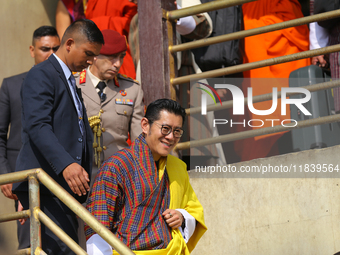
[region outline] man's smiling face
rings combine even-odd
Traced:
[[[173,149],[179,141],[181,139],[174,136],[174,131],[176,135],[181,132],[182,132],[182,128],[183,122],[182,116],[174,114],[164,110],[159,113],[160,118],[152,123],[150,124],[146,118],[143,118],[142,123],[142,128],[145,135],[145,139],[152,153],[154,160],[157,161],[162,156],[167,156]],[[166,135],[162,134],[162,126],[166,128],[171,128],[171,132]]]

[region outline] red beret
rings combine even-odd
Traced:
[[[117,31],[107,29],[101,31],[103,35],[105,44],[103,45],[101,49],[100,54],[105,55],[112,55],[127,50],[127,44],[125,36],[120,35]]]

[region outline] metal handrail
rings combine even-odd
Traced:
[[[340,10],[337,10],[329,12],[296,19],[266,26],[219,36],[195,41],[182,44],[169,46],[169,52],[172,53],[210,45],[213,44],[247,37],[283,29],[291,27],[303,25],[314,22],[335,18],[340,16]],[[293,61],[340,51],[340,44],[322,48],[264,60],[205,72],[170,79],[170,84],[174,85],[186,83],[195,80],[211,78],[242,72],[264,67]],[[247,131],[210,138],[197,141],[192,141],[180,143],[176,146],[175,151],[207,145],[223,142],[228,142],[251,137],[267,134],[285,131],[294,128],[299,128],[339,121],[339,115],[333,115],[315,119],[300,121],[296,127],[289,127],[277,126]],[[209,11],[213,9],[212,3],[217,4],[218,0],[206,4],[207,8],[205,8],[204,4],[200,6],[200,12],[189,12],[189,10],[177,10],[168,12],[168,18],[172,20],[179,18],[179,13],[183,16],[187,16],[203,12]],[[307,89],[311,92],[340,86],[340,81],[333,81],[302,87]],[[230,108],[233,106],[233,101],[222,102],[222,105],[207,105],[207,111],[212,111]],[[272,93],[263,95],[253,96],[253,103],[267,101],[272,99]],[[185,110],[187,115],[201,112],[201,107],[190,108]],[[278,98],[281,98],[281,92],[278,92]],[[288,96],[301,93],[289,93]],[[247,103],[247,97],[243,101]]]
[[[275,24],[265,26],[236,32],[228,34],[197,40],[190,42],[179,44],[177,45],[169,46],[169,50],[171,53],[207,46],[218,43],[234,40],[240,39],[256,35],[284,29],[296,26],[304,25],[313,22],[321,21],[338,17],[340,16],[340,10],[337,10],[328,12],[309,16],[292,20],[282,22]]]
[[[288,123],[284,126],[278,125],[278,126],[262,128],[229,134],[199,140],[195,141],[191,141],[180,143],[179,142],[175,148],[175,151],[182,150],[204,146],[219,143],[229,142],[258,136],[290,130],[313,126],[323,124],[338,122],[340,121],[340,114],[333,115],[311,119],[308,120],[298,121],[296,126],[292,126],[296,123]]]
[[[242,4],[252,2],[258,0],[217,0],[219,1],[214,1],[207,3],[197,5],[167,12],[167,19],[171,21],[177,20],[177,19],[202,13],[216,10]]]
[[[48,175],[41,169],[37,175],[40,181],[54,194],[66,205],[86,223],[99,235],[113,247],[118,253],[125,254],[135,254],[122,242],[110,231],[106,228],[87,210],[73,197],[70,194],[63,190],[61,186],[57,183]]]
[[[54,180],[45,172],[41,168],[0,175],[0,185],[16,182],[24,181],[29,179],[30,206],[31,222],[31,249],[33,254],[42,253],[39,235],[39,230],[36,224],[32,230],[32,222],[36,221],[40,223],[39,219],[57,235],[61,240],[65,241],[70,245],[69,247],[74,251],[79,251],[80,247],[62,230],[56,228],[54,223],[44,215],[37,205],[39,205],[39,200],[38,196],[39,192],[39,185],[37,181],[38,180],[43,184],[56,196],[77,215],[120,254],[134,254],[131,250],[110,231],[105,227],[73,197],[67,192]],[[0,223],[9,220],[16,220],[19,214],[17,213],[10,214],[12,215],[7,214],[4,216],[0,217]],[[35,198],[30,194],[36,193]],[[23,250],[18,253],[23,254]],[[86,254],[84,250],[82,254]]]
[[[24,210],[24,211],[0,215],[0,222],[5,222],[9,221],[22,219],[25,218],[29,218],[30,216],[30,211],[28,210]]]
[[[186,83],[191,81],[189,80],[195,80],[211,78],[242,72],[250,70],[279,64],[293,61],[312,57],[340,51],[340,44],[335,45],[317,49],[311,50],[297,53],[279,57],[263,60],[255,62],[238,65],[204,72],[196,74],[188,75],[171,79],[171,84],[173,85]]]
[[[39,220],[47,227],[62,241],[69,247],[77,254],[80,255],[86,255],[87,253],[71,238],[56,224],[44,213],[38,208],[37,209],[36,207],[35,212],[37,215]]]
[[[25,248],[27,249],[22,249],[17,251],[15,254],[18,255],[30,255],[31,253],[31,248]]]

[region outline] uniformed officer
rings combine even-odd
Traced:
[[[92,172],[92,180],[94,180],[98,170],[103,162],[117,151],[128,146],[128,133],[133,141],[141,134],[141,120],[144,114],[143,92],[139,83],[132,79],[118,73],[126,54],[127,48],[126,38],[115,31],[111,30],[102,30],[105,43],[100,51],[100,55],[94,58],[93,65],[81,72],[77,80],[77,86],[81,89],[84,102],[91,127],[94,132],[94,166]]]

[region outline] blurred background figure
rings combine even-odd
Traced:
[[[335,19],[331,19],[318,22],[310,23],[310,50],[338,44],[340,43],[340,37],[339,39],[340,29],[340,17]],[[312,58],[312,64],[317,65],[323,68],[330,68],[332,80],[339,79],[340,75],[339,52],[334,52],[327,55],[323,55],[317,56]],[[335,8],[339,8],[340,4],[340,0],[330,1],[314,0],[310,0],[310,14],[312,15],[335,10]],[[338,113],[340,112],[340,87],[335,87],[337,88],[333,88],[334,98],[334,102],[335,112]]]
[[[248,63],[296,53],[308,50],[309,42],[309,33],[307,25],[294,27],[262,34],[245,38],[245,50],[244,63]],[[243,4],[244,29],[247,30],[303,17],[301,10],[301,6],[298,0],[259,0],[254,2]],[[235,149],[242,161],[276,155],[279,153],[277,141],[285,132],[271,134],[240,140],[235,142]],[[310,64],[310,59],[304,59],[295,61],[251,70],[244,72],[244,78],[288,78],[290,73],[299,68],[304,67]],[[277,119],[277,124],[284,119],[290,119],[290,112],[288,108],[286,116],[281,116],[280,100],[278,100],[278,106],[275,112],[269,115],[263,116],[256,115],[246,111],[245,116],[242,116],[242,121],[246,118],[246,122],[250,119],[259,119],[264,121],[263,128],[271,126],[271,122],[264,119]],[[253,87],[253,96],[269,93],[272,93],[273,84],[265,83],[257,79],[253,79],[243,82],[242,87],[244,95],[247,95],[247,87]],[[254,104],[255,109],[262,110],[270,109],[272,105],[272,100]],[[288,82],[275,84],[279,91],[284,87],[289,87]],[[241,125],[236,125],[237,132],[245,131],[245,128]],[[257,129],[255,128],[247,127],[250,129]]]
[[[67,27],[73,22],[79,19],[81,19],[85,18],[85,13],[87,0],[59,0],[57,5],[56,12],[56,28],[61,39]]]
[[[130,25],[131,20],[137,12],[137,5],[129,0],[117,0],[113,1],[107,0],[88,0],[87,4],[86,13],[86,18],[94,21],[100,30],[109,29],[117,31],[127,39],[129,35]],[[119,72],[128,76],[134,79],[136,78],[135,66],[134,66],[129,47],[128,48],[127,53],[124,59],[124,62]]]
[[[10,173],[15,171],[16,160],[22,144],[21,141],[21,103],[20,94],[21,86],[26,76],[27,72],[20,74],[4,79],[0,89],[0,170],[0,174]],[[34,64],[36,65],[44,61],[54,52],[60,47],[60,41],[56,29],[50,26],[42,26],[35,30],[33,34],[32,44],[29,48],[31,56],[34,60]],[[30,234],[29,222],[23,225],[17,222],[17,230],[19,246],[18,248],[22,249],[30,247]],[[21,203],[18,204],[18,199],[16,195],[12,193],[12,184],[8,184],[4,185],[1,185],[1,192],[8,198],[15,200],[15,210],[22,209]]]
[[[194,54],[196,63],[203,72],[238,65],[243,63],[243,39],[239,40],[233,40],[198,48],[191,50]],[[209,38],[237,32],[243,29],[242,5],[239,5],[208,12],[208,13],[211,18],[213,26],[213,30]],[[240,161],[239,160],[239,156],[235,153],[234,146],[234,142],[228,142],[226,143],[222,143],[225,159],[228,164]],[[242,72],[218,77],[216,78],[225,78],[222,83],[230,83],[239,86],[242,82],[243,74]],[[215,119],[232,119],[232,109],[223,109],[225,110],[214,111]],[[222,101],[232,100],[232,96],[231,93],[227,93],[227,89],[216,89],[217,94],[219,95]],[[220,135],[231,134],[231,128],[227,125],[217,125],[218,133]],[[204,3],[211,2],[215,0],[201,0]]]
[[[122,35],[128,38],[131,20],[137,12],[137,1],[121,0],[110,1],[108,0],[59,0],[56,12],[56,27],[60,36],[62,36],[66,28],[73,22],[79,19],[86,18],[94,21],[100,30],[109,29],[117,31]],[[120,71],[121,74],[124,74],[134,79],[136,78],[135,66],[134,66],[129,47],[128,45],[127,53]]]

